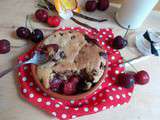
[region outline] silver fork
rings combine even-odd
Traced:
[[[46,55],[44,54],[39,53],[41,52],[36,51],[35,52],[32,58],[24,62],[20,63],[16,65],[1,72],[0,73],[0,79],[2,77],[11,71],[21,66],[21,65],[28,64],[36,64],[36,65],[45,63],[46,61],[47,63]]]

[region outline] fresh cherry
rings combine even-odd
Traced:
[[[79,81],[80,80],[78,76],[72,76],[69,78],[69,82],[71,82],[75,84],[77,84]]]
[[[36,43],[37,43],[43,40],[44,39],[43,32],[39,29],[34,29],[31,34],[31,40]]]
[[[146,71],[142,70],[138,72],[137,72],[135,76],[135,80],[137,84],[139,84],[143,85],[148,83],[150,79],[150,77],[148,73]]]
[[[24,27],[19,27],[18,29],[17,27],[16,33],[19,38],[24,39],[29,39],[31,34],[30,30],[28,28]]]
[[[97,6],[97,4],[95,0],[89,0],[88,2],[87,0],[85,7],[86,11],[91,12],[95,11]]]
[[[48,16],[48,12],[46,10],[42,9],[38,9],[35,13],[35,15],[36,19],[40,21],[41,22],[47,22]]]
[[[9,52],[10,50],[10,42],[7,40],[4,39],[0,40],[0,54],[4,54]]]
[[[61,20],[59,16],[52,16],[48,17],[47,23],[52,27],[58,27],[60,24]]]
[[[107,0],[98,0],[97,7],[97,9],[103,11],[107,9],[108,9],[109,5],[109,1]]]
[[[122,36],[118,36],[116,37],[115,37],[112,43],[112,47],[115,49],[121,49],[127,46],[128,43],[127,40],[125,40]]]
[[[72,95],[76,93],[77,92],[76,85],[72,82],[68,82],[64,84],[63,94],[64,93],[66,95]]]
[[[118,78],[118,82],[122,87],[129,88],[133,87],[133,86],[135,82],[135,77],[134,77],[136,73],[134,72],[125,72],[127,73],[123,73],[119,74]]]
[[[68,83],[67,81],[64,85],[64,89],[63,90],[64,94],[68,95],[72,95],[76,93],[77,91],[77,86],[79,82],[79,77],[77,76],[71,76],[68,81]]]

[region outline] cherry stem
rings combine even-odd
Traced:
[[[21,46],[13,46],[12,44],[11,48],[21,48],[27,45],[28,44],[25,44]]]
[[[47,9],[52,11],[55,10],[55,6],[49,1],[47,0],[43,0],[46,5],[47,5]]]
[[[83,23],[72,17],[71,16],[71,20],[72,20],[79,25],[80,25],[87,28],[91,29],[97,32],[99,31],[95,28],[93,27],[92,27],[87,24]]]
[[[31,23],[31,17],[33,16],[28,16],[29,22],[29,24],[32,30],[32,32],[34,28]]]
[[[27,21],[28,23],[28,14],[26,17],[25,23],[25,27],[28,28]]]
[[[98,22],[104,22],[109,20],[107,19],[97,19],[84,15],[73,11],[73,13],[75,16],[83,18],[91,21]]]
[[[137,69],[129,62],[123,58],[124,64],[126,63],[130,65],[134,70],[136,73],[137,71]]]
[[[128,25],[127,30],[124,36],[125,39],[129,31],[130,27],[130,25]]]

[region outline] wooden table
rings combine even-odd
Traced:
[[[159,74],[160,62],[160,58],[152,57],[142,57],[144,58],[132,63],[138,70],[144,69],[148,71],[151,77],[151,80],[149,84],[144,86],[136,86],[133,96],[129,104],[124,105],[116,108],[107,110],[96,114],[82,117],[76,119],[87,120],[97,120],[95,119],[104,120],[151,120],[149,119],[155,120],[159,120],[160,116],[160,95],[159,93],[160,89],[159,84],[160,86]],[[11,66],[15,64],[18,56],[22,54],[31,48],[32,44],[28,41],[21,40],[15,37],[15,29],[19,26],[24,26],[26,14],[27,15],[33,14],[36,9],[34,0],[0,0],[0,13],[1,17],[0,22],[0,39],[4,38],[10,40],[12,46],[25,46],[20,48],[12,48],[10,53],[2,55],[0,55],[0,71]],[[16,81],[15,70],[7,75],[0,79],[1,83],[0,84],[0,120],[47,120],[56,119],[34,107],[25,101],[20,98],[18,93]],[[110,21],[102,24],[98,25],[93,22],[88,23],[94,27],[101,28],[103,27],[108,28],[109,27],[113,29],[115,35],[119,34],[123,34],[125,30],[124,30],[117,25],[112,18],[114,13],[117,9],[117,5],[113,4],[107,12],[101,12],[97,11],[93,13],[89,14],[90,16],[105,17],[110,18]],[[135,31],[130,31],[128,36],[129,42],[129,47],[121,51],[122,55],[128,60],[137,56],[141,55],[136,49],[134,44],[135,38]],[[136,30],[137,31],[144,30],[149,28],[156,29],[160,29],[159,19],[160,21],[160,16],[158,12],[152,12],[140,29]],[[78,26],[70,20],[62,22],[61,27],[66,26]],[[32,23],[34,27],[45,29],[49,29],[47,27],[34,21]],[[87,15],[89,13],[83,12]],[[132,68],[127,67],[128,70]]]

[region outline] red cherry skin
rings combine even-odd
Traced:
[[[9,52],[10,50],[10,42],[8,40],[2,39],[4,40],[0,40],[0,54],[4,54]]]
[[[46,10],[42,9],[38,9],[35,13],[35,15],[36,19],[40,21],[41,22],[47,22],[48,16],[48,12]]]
[[[146,71],[142,70],[138,72],[137,73],[135,76],[135,80],[137,84],[144,85],[148,83],[150,79],[150,77],[148,73]]]
[[[87,0],[85,7],[86,11],[91,12],[95,11],[97,6],[97,4],[95,0],[89,0],[88,2]]]
[[[118,82],[120,85],[121,86],[125,88],[130,88],[134,86],[135,80],[135,76],[134,78],[135,74],[134,72],[129,72],[131,71],[128,72],[119,74],[118,78]]]
[[[49,26],[54,27],[58,27],[59,26],[61,21],[60,17],[56,16],[50,16],[49,18],[48,16],[48,21],[47,22]]]

